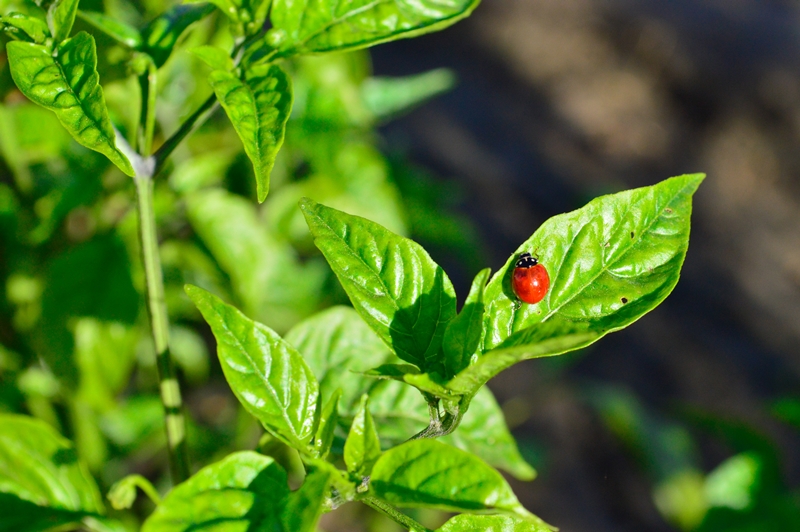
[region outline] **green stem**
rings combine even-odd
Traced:
[[[141,248],[147,287],[147,301],[157,359],[157,367],[161,399],[165,410],[165,419],[170,461],[170,466],[173,483],[178,484],[189,477],[189,463],[185,437],[186,433],[180,388],[174,373],[169,347],[169,323],[164,293],[163,277],[159,255],[155,215],[153,205],[153,192],[154,186],[152,174],[137,174],[135,181],[137,194]]]
[[[164,144],[157,150],[153,156],[155,160],[155,169],[153,175],[157,175],[165,163],[170,154],[176,149],[183,139],[191,133],[195,129],[204,123],[216,109],[218,104],[215,94],[212,94],[180,127],[177,132],[164,142]]]
[[[150,156],[152,152],[152,148],[155,124],[155,113],[157,90],[157,69],[153,61],[148,56],[147,61],[148,69],[146,73],[139,76],[139,80],[142,99],[140,121],[140,127],[139,150],[142,156],[146,158]]]
[[[411,532],[432,532],[432,531],[387,503],[376,498],[372,497],[363,497],[360,501],[370,507],[382,513]]]

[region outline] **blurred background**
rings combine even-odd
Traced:
[[[511,481],[523,505],[566,532],[800,530],[800,37],[800,4],[794,0],[486,0],[469,19],[443,32],[343,56],[321,56],[291,63],[296,104],[267,203],[257,206],[251,168],[222,112],[182,146],[157,186],[157,204],[174,350],[186,391],[192,450],[197,460],[259,445],[260,427],[240,409],[222,377],[209,332],[182,291],[184,281],[206,287],[282,333],[318,309],[348,302],[321,257],[315,251],[295,204],[302,195],[371,218],[422,243],[449,274],[462,301],[473,275],[486,265],[496,269],[548,217],[580,207],[593,197],[696,171],[709,174],[695,198],[691,244],[680,283],[666,302],[634,325],[574,354],[520,364],[489,383],[525,458],[539,473],[534,482]],[[152,349],[140,296],[143,289],[131,183],[101,157],[73,143],[51,114],[28,103],[14,87],[0,51],[0,272],[4,294],[0,303],[0,409],[44,418],[74,441],[105,489],[127,472],[138,472],[158,481],[166,460]],[[209,70],[184,50],[210,40],[226,47],[231,37],[216,14],[193,30],[163,69],[158,134],[162,140],[211,92],[203,79]],[[101,77],[114,122],[130,136],[139,110],[130,104],[137,85],[126,73],[124,50],[99,36]],[[102,11],[141,25],[163,10],[163,3],[83,0],[80,9]],[[349,505],[322,521],[327,532],[392,530],[390,525]],[[418,514],[428,523],[441,523],[444,515]],[[139,501],[139,517],[151,511],[147,501]],[[121,516],[134,528],[137,515]]]

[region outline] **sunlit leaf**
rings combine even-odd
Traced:
[[[502,515],[476,515],[462,514],[454,517],[447,521],[442,527],[438,528],[436,532],[473,532],[477,531],[486,532],[551,532],[551,528],[534,520]]]
[[[72,29],[78,9],[79,0],[55,0],[48,9],[47,16],[47,20],[51,34],[56,44],[60,43],[68,38]]]
[[[315,456],[321,459],[325,459],[330,451],[339,417],[338,408],[338,404],[342,394],[341,389],[338,389],[327,401],[321,411],[318,428],[314,440],[314,446]]]
[[[157,67],[163,66],[171,54],[178,40],[186,29],[192,24],[202,19],[213,12],[213,6],[209,4],[201,4],[197,5],[178,5],[173,7],[166,12],[149,23],[142,31],[142,36],[144,44],[143,48],[153,59]]]
[[[453,376],[468,366],[479,345],[482,332],[484,312],[484,290],[491,271],[487,268],[478,273],[472,284],[469,294],[461,311],[456,318],[452,320],[446,329],[442,345],[444,354],[445,367],[447,376]]]
[[[369,410],[369,396],[365,394],[362,398],[360,407],[354,418],[344,448],[344,460],[349,472],[359,477],[368,476],[375,462],[381,454],[380,440],[376,431],[375,424]]]
[[[0,23],[17,28],[22,31],[32,39],[36,44],[42,44],[49,35],[49,29],[46,22],[39,18],[19,13],[11,13],[0,18]]]
[[[230,71],[234,69],[234,63],[228,52],[216,46],[209,45],[205,45],[190,49],[189,52],[195,55],[209,66],[215,70]]]
[[[132,49],[138,49],[142,44],[142,37],[137,29],[129,25],[120,19],[108,16],[100,12],[90,11],[79,11],[78,16],[96,28],[100,30],[118,42]]]

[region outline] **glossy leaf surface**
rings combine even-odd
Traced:
[[[80,462],[72,444],[58,434],[47,424],[39,420],[21,415],[3,414],[0,418],[0,510],[2,514],[0,528],[10,531],[34,531],[79,521],[83,516],[103,514],[104,510],[97,485],[84,464]]]
[[[281,520],[284,532],[315,532],[317,522],[324,509],[323,503],[330,494],[330,489],[332,478],[335,473],[328,468],[318,468],[312,470],[306,477],[302,486],[297,490],[289,495],[281,510]]]
[[[209,81],[244,145],[245,151],[253,164],[256,178],[258,199],[263,202],[269,190],[269,179],[278,152],[284,140],[286,123],[291,111],[292,102],[291,83],[285,72],[278,66],[273,65],[266,67],[259,67],[247,72],[244,81],[228,71],[217,70],[211,73]]]
[[[339,419],[338,406],[339,401],[342,395],[341,389],[338,389],[327,401],[321,411],[318,428],[314,440],[314,449],[316,457],[321,459],[325,459],[329,452],[333,441],[337,424]]]
[[[7,50],[12,76],[23,94],[36,103],[53,111],[67,130],[80,144],[105,155],[126,174],[133,176],[134,172],[129,161],[116,145],[116,136],[109,117],[96,68],[97,59],[94,39],[87,33],[82,32],[58,46],[58,57],[53,57],[44,46],[19,42],[8,43]]]
[[[454,517],[449,520],[441,527],[437,529],[437,532],[473,532],[477,531],[486,532],[551,532],[551,528],[534,520],[502,515],[474,515],[462,514]]]
[[[50,32],[56,44],[60,43],[68,38],[74,24],[78,9],[79,0],[55,0],[48,9],[47,20]]]
[[[448,277],[421,246],[368,220],[327,207],[305,198],[300,204],[317,247],[322,251],[359,314],[387,345],[391,347],[400,358],[416,365],[424,371],[441,369],[440,349],[444,331],[448,323],[456,314],[454,289]]]
[[[485,307],[484,302],[484,291],[491,271],[487,268],[478,273],[472,284],[469,294],[461,311],[456,318],[451,321],[445,332],[443,343],[445,366],[447,376],[453,376],[469,365],[473,354],[475,354],[481,339]]]
[[[509,486],[499,473],[474,455],[434,440],[415,440],[386,451],[377,462],[372,470],[370,489],[376,495],[393,504],[409,507],[429,507],[452,511],[470,510],[475,511],[505,511],[527,515]]]
[[[486,319],[482,351],[486,352],[502,344],[513,334],[557,317],[564,322],[576,321],[602,334],[625,327],[659,304],[675,287],[688,246],[692,196],[705,175],[695,174],[672,178],[655,185],[597,198],[581,209],[548,219],[517,251],[493,277],[485,291]],[[551,280],[549,292],[541,302],[535,305],[523,304],[515,310],[515,297],[509,285],[515,259],[523,252],[534,253],[546,268]]]
[[[116,18],[105,15],[104,13],[91,11],[79,11],[78,16],[90,24],[108,35],[118,42],[132,49],[138,49],[142,44],[142,38],[140,32],[135,28]]]
[[[249,412],[257,418],[277,437],[297,448],[304,450],[314,434],[314,420],[318,397],[318,382],[300,354],[271,329],[244,316],[241,312],[200,288],[187,286],[186,291],[211,327],[218,344],[218,353],[224,374],[236,396]]]
[[[469,15],[481,0],[285,0],[273,0],[270,16],[273,28],[282,32],[279,47],[282,54],[287,55],[346,50],[365,47],[388,41],[411,37],[442,29]]]
[[[360,407],[356,414],[351,426],[344,448],[344,460],[349,472],[359,477],[368,476],[375,462],[381,454],[380,440],[376,431],[375,424],[369,410],[369,395],[363,395]]]
[[[272,458],[248,451],[231,454],[221,461],[204,468],[185,482],[175,487],[144,523],[141,532],[228,531],[264,531],[281,530],[280,516],[282,504],[289,493],[286,473]]]
[[[18,29],[22,31],[37,44],[42,44],[49,35],[49,30],[47,24],[39,18],[18,13],[11,13],[0,18],[0,22]]]
[[[142,30],[144,45],[143,49],[152,57],[157,67],[162,67],[171,54],[179,38],[188,27],[213,12],[213,6],[209,4],[200,4],[198,5],[177,5],[152,21]]]

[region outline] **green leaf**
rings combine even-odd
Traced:
[[[423,248],[414,242],[391,232],[374,222],[321,205],[309,199],[303,199],[300,204],[317,247],[322,251],[359,314],[401,359],[414,364],[424,371],[441,369],[440,347],[446,326],[456,313],[455,294],[451,282],[442,269],[434,262]]]
[[[351,426],[344,448],[344,459],[348,472],[359,478],[368,476],[374,464],[380,456],[381,452],[380,442],[373,419],[369,411],[369,396],[365,394],[362,398],[360,407],[356,414]]]
[[[373,77],[366,80],[361,87],[362,98],[366,107],[374,117],[382,119],[397,115],[414,107],[433,97],[448,91],[454,86],[456,79],[451,70],[441,68],[410,76],[394,78],[382,77]]]
[[[234,64],[228,52],[216,46],[208,45],[203,45],[191,49],[188,51],[196,56],[213,69],[224,71],[232,71],[234,68]]]
[[[423,393],[430,394],[437,397],[458,400],[457,396],[439,382],[433,378],[431,374],[424,374],[415,366],[404,364],[385,364],[364,373],[369,376],[379,378],[387,378],[406,383],[418,389]]]
[[[220,299],[197,287],[187,285],[186,291],[211,327],[218,344],[218,353],[224,374],[236,396],[249,412],[261,421],[268,430],[291,446],[304,451],[314,435],[315,419],[318,397],[318,382],[300,354],[271,329],[249,319],[233,307],[224,303]]]
[[[270,15],[274,33],[283,32],[272,40],[278,44],[282,55],[304,54],[361,48],[393,40],[412,37],[442,29],[469,15],[477,6],[480,0],[354,0],[350,1],[334,0],[274,0]]]
[[[117,148],[115,132],[110,121],[96,67],[97,59],[94,39],[88,33],[80,32],[75,37],[59,44],[57,58],[50,54],[46,47],[29,43],[15,42],[8,43],[7,50],[12,76],[20,90],[32,101],[54,112],[62,124],[77,142],[86,147],[104,154],[127,175],[134,176],[134,171],[126,156]]]
[[[433,440],[414,440],[386,451],[373,467],[369,489],[388,502],[399,506],[436,508],[448,511],[504,511],[526,516],[530,515],[520,504],[510,487],[499,473],[474,455]]]
[[[45,530],[55,526],[78,522],[86,515],[97,515],[105,513],[97,486],[84,464],[79,461],[74,447],[44,422],[24,416],[3,413],[0,417],[0,530],[17,532]]]
[[[141,532],[165,532],[241,530],[263,531],[281,529],[280,516],[283,501],[289,494],[286,474],[272,458],[249,451],[233,453],[221,461],[204,468],[188,480],[174,488],[143,524]]]
[[[320,416],[319,425],[314,440],[314,449],[316,457],[324,460],[330,451],[339,417],[338,410],[338,404],[342,394],[341,388],[336,391],[328,400],[322,410]]]
[[[0,17],[0,22],[23,31],[37,44],[42,44],[49,35],[49,30],[47,24],[39,18],[19,13],[10,13],[9,15]]]
[[[330,489],[333,473],[327,468],[314,469],[306,477],[302,486],[296,491],[290,494],[281,512],[281,520],[284,532],[315,532],[318,519],[324,510],[324,501],[330,494]]]
[[[356,408],[361,395],[369,391],[375,383],[374,379],[364,376],[363,372],[372,366],[387,361],[392,355],[386,346],[364,322],[351,307],[336,306],[325,310],[299,323],[285,335],[285,339],[301,353],[320,383],[320,392],[323,397],[333,397],[341,390],[341,407],[343,412],[350,413],[351,407]]]
[[[79,0],[55,0],[48,9],[47,16],[47,22],[52,36],[56,44],[62,43],[69,37],[78,11]]]
[[[505,266],[493,276],[485,291],[486,320],[482,351],[486,352],[504,343],[515,333],[556,318],[583,323],[585,327],[599,333],[596,339],[607,333],[627,326],[658,305],[675,287],[688,246],[692,196],[704,178],[702,173],[671,178],[655,185],[597,198],[581,209],[549,219],[509,259]],[[509,285],[515,259],[523,252],[533,253],[547,269],[551,282],[549,291],[543,300],[535,305],[523,304],[517,309],[515,296]],[[518,338],[512,344],[519,346],[528,339]]]
[[[243,81],[230,72],[219,70],[212,72],[209,77],[209,81],[244,145],[245,151],[253,164],[256,176],[258,200],[263,203],[269,190],[269,178],[278,152],[284,140],[286,123],[290,114],[292,105],[291,81],[282,69],[275,64],[248,70]]]
[[[473,282],[464,306],[458,316],[450,322],[445,332],[443,346],[446,374],[451,377],[470,365],[472,356],[476,353],[481,338],[484,313],[484,292],[491,270],[487,268],[478,273]]]
[[[154,486],[143,476],[136,474],[132,474],[125,477],[113,484],[110,489],[107,497],[111,503],[112,507],[117,510],[127,509],[131,508],[135,500],[137,492],[137,487],[147,494],[150,499],[157,505],[161,503],[161,498]]]
[[[551,532],[552,529],[544,524],[541,524],[533,520],[501,515],[474,515],[462,514],[454,517],[447,521],[437,532],[473,532],[477,531],[486,532]]]
[[[144,43],[143,50],[152,57],[157,67],[164,66],[179,38],[190,25],[202,19],[214,11],[214,7],[209,4],[200,4],[198,5],[177,5],[152,21],[141,31]]]
[[[79,11],[78,16],[96,28],[100,30],[118,42],[132,49],[139,49],[142,44],[142,37],[139,31],[135,28],[116,18],[110,17],[100,12],[88,11]]]

